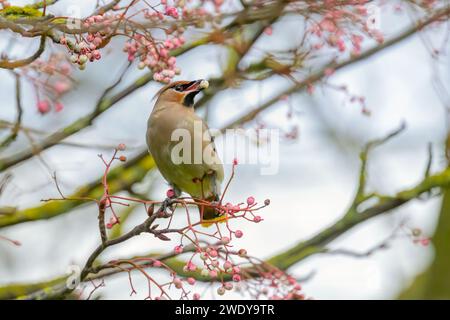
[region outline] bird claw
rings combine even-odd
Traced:
[[[169,198],[166,198],[162,203],[160,209],[159,208],[160,215],[161,213],[163,217],[168,217],[172,215],[174,210],[173,205],[173,199]],[[168,209],[172,212],[167,212],[169,211],[166,209]]]

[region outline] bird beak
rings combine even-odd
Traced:
[[[191,85],[186,89],[183,91],[188,93],[193,92],[198,92],[209,87],[209,82],[206,80],[201,79],[199,80],[193,81]]]

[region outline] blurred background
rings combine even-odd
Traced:
[[[238,164],[236,176],[231,185],[226,200],[236,204],[253,195],[259,202],[269,197],[272,204],[261,213],[264,221],[258,224],[240,222],[245,235],[236,242],[254,256],[268,258],[317,233],[339,219],[349,207],[357,189],[360,165],[359,152],[368,141],[382,137],[405,123],[407,129],[372,152],[368,162],[368,190],[391,196],[422,181],[429,156],[428,145],[432,144],[433,156],[430,171],[435,172],[446,168],[445,145],[447,130],[448,106],[436,90],[437,79],[448,88],[450,80],[448,55],[434,58],[429,49],[432,43],[450,49],[448,39],[449,25],[447,21],[420,34],[416,34],[365,59],[338,70],[322,84],[314,85],[314,92],[300,91],[274,104],[245,126],[280,129],[279,171],[272,175],[260,175],[261,164]],[[409,237],[401,236],[389,241],[389,248],[365,257],[333,255],[313,255],[288,270],[301,280],[306,295],[318,299],[396,299],[400,297],[428,298],[420,293],[420,281],[435,262],[437,246],[448,247],[450,220],[441,195],[409,202],[389,214],[380,216],[358,225],[331,243],[329,247],[364,252],[384,241],[402,224],[423,230],[423,234],[434,239],[428,247],[415,243]],[[2,176],[11,175],[10,181],[1,192],[0,207],[11,206],[21,210],[42,205],[41,199],[60,197],[51,176],[55,171],[63,193],[68,195],[101,176],[105,168],[97,155],[111,156],[113,147],[120,143],[127,144],[126,156],[130,159],[146,149],[145,140],[146,122],[154,103],[151,98],[162,85],[153,80],[107,110],[88,127],[32,158],[2,172]],[[0,235],[22,242],[20,247],[0,240],[0,287],[12,283],[29,283],[51,279],[65,273],[70,264],[82,265],[99,241],[96,205],[80,206],[47,220],[32,221],[1,228]],[[30,82],[22,81],[23,126],[44,132],[43,136],[62,128],[92,111],[105,88],[117,78],[127,65],[126,56],[122,51],[126,38],[115,38],[103,51],[101,60],[73,73],[74,87],[62,97],[63,110],[42,115],[37,111],[35,90]],[[288,77],[274,75],[262,80],[241,80],[229,85],[215,95],[196,112],[206,117],[210,128],[221,128],[277,94],[293,82]],[[179,56],[176,61],[182,73],[174,79],[214,79],[221,76],[229,58],[229,50],[220,44],[206,44]],[[270,48],[273,52],[287,50],[299,42],[304,31],[301,16],[287,15],[274,22],[271,32],[263,33],[241,63],[249,64]],[[106,251],[101,261],[167,250],[167,244],[147,235],[141,235]],[[412,24],[414,19],[407,11],[394,10],[395,4],[381,6],[379,26],[386,40],[393,37]],[[0,70],[0,119],[13,122],[16,116],[14,87],[16,78],[9,70]],[[28,56],[39,45],[36,39],[21,39],[1,30],[0,51],[7,50],[11,56]],[[158,171],[151,169],[133,189],[147,194],[149,199],[162,199],[168,187]],[[109,278],[97,294],[106,299],[129,298],[129,286],[126,273]],[[90,1],[64,1],[51,6],[51,13],[65,16],[70,3],[81,7],[83,16],[91,14],[95,5]],[[31,144],[23,133],[0,154],[2,158],[28,148]],[[127,230],[145,219],[145,210],[137,208],[121,227]],[[132,66],[125,76],[119,90],[147,72]],[[188,42],[205,34],[207,29],[191,28],[185,35]],[[137,292],[131,299],[144,299],[146,283],[135,280]],[[363,97],[370,115],[362,111],[359,104],[351,101],[348,95]],[[304,68],[305,76],[328,59],[324,53],[314,64]],[[48,43],[47,54],[66,51],[55,44]],[[224,150],[223,137],[217,137],[216,144],[221,153],[235,151]],[[233,292],[224,298],[241,298],[241,294]],[[230,163],[225,163],[226,177],[230,175]],[[438,293],[440,298],[450,298],[450,288],[446,294]],[[345,85],[349,94],[334,88]],[[442,237],[433,236],[442,225]],[[11,1],[19,6],[28,1]],[[367,49],[377,44],[368,40]],[[5,137],[9,131],[4,128],[1,133]],[[443,280],[449,274],[438,274]]]

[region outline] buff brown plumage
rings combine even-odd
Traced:
[[[222,163],[217,154],[213,139],[206,124],[194,111],[194,98],[202,90],[208,88],[208,82],[204,79],[194,81],[179,81],[171,83],[164,87],[155,95],[156,103],[149,118],[146,138],[149,151],[162,175],[169,183],[178,195],[183,191],[187,193],[193,198],[206,200],[212,202],[220,200],[221,186],[224,176]],[[177,129],[189,133],[191,158],[187,163],[179,163],[173,158],[179,141],[174,139],[174,133]],[[202,212],[202,219],[206,224],[223,219],[215,209],[207,206],[198,209]],[[195,139],[201,142],[201,153],[208,156],[202,157],[199,161],[195,161]]]

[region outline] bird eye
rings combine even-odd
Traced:
[[[178,85],[174,87],[175,90],[180,92],[183,91],[183,86],[182,85]]]

